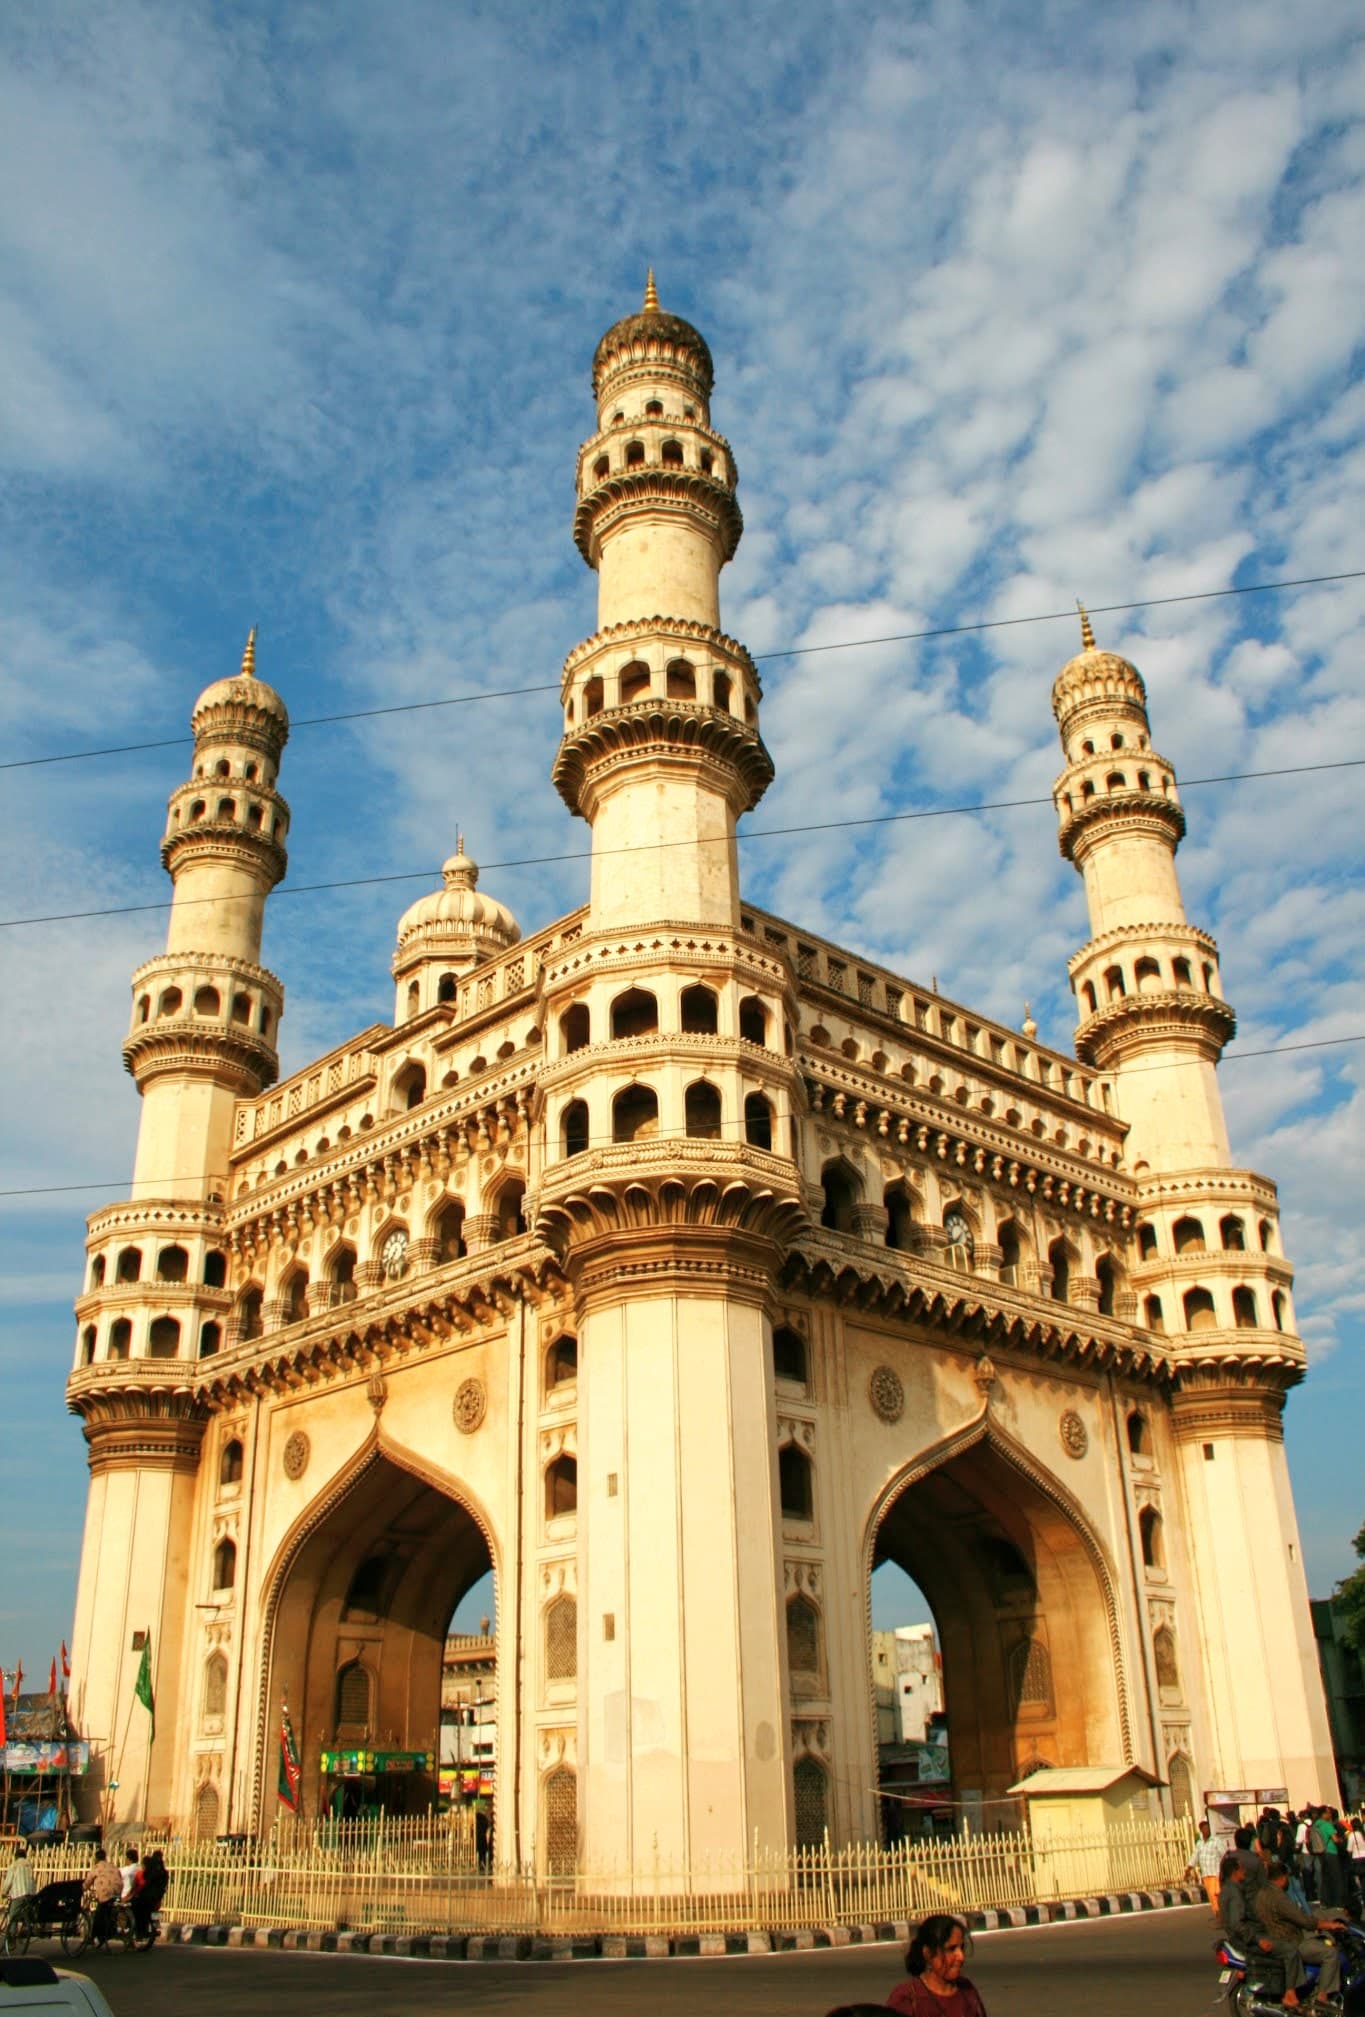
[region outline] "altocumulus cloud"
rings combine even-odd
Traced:
[[[593,626],[593,585],[568,540],[573,450],[591,422],[586,367],[599,329],[635,302],[646,261],[717,352],[717,419],[737,447],[748,533],[724,584],[726,625],[758,651],[1219,587],[1363,565],[1365,395],[1352,374],[1365,333],[1365,56],[1354,6],[1150,6],[1101,17],[1067,6],[663,7],[482,11],[413,1],[383,11],[47,4],[11,6],[0,25],[0,465],[0,702],[12,754],[181,733],[196,691],[234,664],[248,623],[261,623],[260,664],[297,716],[553,681],[564,652]],[[1058,761],[1047,694],[1076,637],[1067,624],[768,663],[764,720],[779,776],[753,827],[1045,793]],[[1042,808],[754,842],[741,857],[752,896],[1012,1022],[1029,996],[1049,1041],[1067,1044],[1066,954],[1085,937],[1084,903]],[[483,862],[583,848],[548,782],[557,711],[549,695],[298,733],[285,756],[297,881],[438,866],[461,823]],[[1218,933],[1246,1048],[1351,1034],[1361,997],[1359,786],[1335,774],[1192,791],[1182,870],[1191,916]],[[1360,686],[1365,584],[1098,619],[1148,677],[1157,745],[1189,776],[1365,753]],[[161,945],[165,920],[153,913],[8,936],[5,1185],[127,1180],[137,1103],[116,1061],[131,968]],[[1290,1405],[1291,1445],[1326,1453],[1362,1392],[1353,1199],[1362,1193],[1359,1050],[1229,1063],[1223,1081],[1239,1155],[1283,1180],[1303,1331],[1327,1372]],[[9,777],[4,799],[6,916],[159,899],[155,841],[185,748]],[[12,1428],[48,1459],[25,1472],[33,1515],[76,1544],[81,1467],[60,1400],[84,1212],[99,1194],[7,1203]],[[285,1070],[391,1009],[386,959],[414,883],[274,902],[265,955],[289,985]],[[581,861],[488,876],[530,928],[586,894]],[[1343,1515],[1314,1463],[1299,1479],[1316,1587],[1348,1567]],[[50,1563],[6,1608],[33,1621],[32,1668],[65,1628],[69,1595]]]

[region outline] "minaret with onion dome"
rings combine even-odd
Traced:
[[[790,1118],[805,1095],[791,1054],[795,991],[787,960],[743,927],[734,828],[773,776],[758,730],[759,683],[749,654],[719,627],[718,576],[741,536],[734,457],[711,423],[712,356],[693,325],[661,309],[651,272],[642,310],[614,324],[596,347],[592,375],[598,430],[579,452],[574,539],[599,578],[599,629],[569,656],[562,681],[563,732],[553,776],[562,796],[592,827],[591,899],[580,928],[542,967],[547,1053],[539,1083],[544,1157],[534,1219],[573,1283],[578,1334],[574,1559],[579,1626],[573,1733],[554,1740],[575,1778],[581,1867],[610,1873],[651,1855],[665,1871],[711,1864],[735,1885],[755,1846],[784,1850],[793,1838],[793,1803],[770,1290],[805,1211]],[[563,1533],[548,1521],[545,1575],[564,1578]],[[529,1685],[557,1700],[552,1674]]]
[[[1222,996],[1216,943],[1186,918],[1174,857],[1186,825],[1171,763],[1151,748],[1145,686],[1135,665],[1114,652],[1097,649],[1088,615],[1081,609],[1082,650],[1061,669],[1052,698],[1067,764],[1054,787],[1061,850],[1084,877],[1093,936],[1069,964],[1078,1008],[1077,1053],[1084,1061],[1113,1074],[1121,1113],[1130,1124],[1132,1153],[1154,1169],[1227,1164],[1230,1153],[1215,1068],[1222,1049],[1235,1031],[1235,1015]]]
[[[1215,1067],[1237,1024],[1222,992],[1216,941],[1187,920],[1174,858],[1186,825],[1172,764],[1151,747],[1145,682],[1129,659],[1099,647],[1082,605],[1082,649],[1060,671],[1051,695],[1067,765],[1054,786],[1061,852],[1083,875],[1092,935],[1068,967],[1077,999],[1076,1054],[1110,1078],[1115,1109],[1128,1126],[1125,1158],[1138,1183],[1140,1213],[1128,1279],[1115,1311],[1166,1338],[1171,1354],[1171,1423],[1189,1518],[1187,1532],[1196,1585],[1225,1599],[1201,1605],[1202,1654],[1213,1699],[1220,1703],[1218,1784],[1254,1784],[1288,1754],[1292,1729],[1303,1744],[1287,1770],[1291,1782],[1312,1784],[1327,1747],[1300,1544],[1284,1455],[1282,1417],[1287,1391],[1303,1377],[1305,1358],[1291,1308],[1292,1271],[1280,1246],[1278,1196],[1271,1181],[1233,1163]],[[1298,1660],[1250,1671],[1242,1654],[1239,1602],[1255,1603],[1265,1640],[1298,1647]],[[1237,1595],[1235,1560],[1254,1565],[1251,1584]],[[1143,1479],[1153,1509],[1159,1480]]]
[[[289,722],[284,702],[256,673],[253,628],[237,675],[211,683],[194,705],[192,775],[172,793],[160,852],[174,889],[165,950],[133,974],[133,1019],[122,1055],[143,1096],[131,1201],[105,1206],[88,1220],[86,1291],[75,1303],[79,1335],[67,1404],[82,1418],[91,1476],[72,1648],[71,1704],[81,1729],[105,1739],[120,1775],[119,1793],[107,1795],[107,1817],[136,1822],[167,1812],[178,1762],[167,1743],[151,1747],[148,1718],[128,1715],[143,1633],[150,1632],[153,1688],[161,1728],[175,1731],[182,1678],[180,1646],[195,1588],[187,1572],[206,1409],[194,1392],[195,1364],[230,1343],[225,1214],[236,1105],[275,1081],[283,987],[259,962],[266,897],[285,872],[288,807],[275,787]]]
[[[735,820],[758,802],[774,771],[758,731],[760,685],[750,654],[720,628],[718,577],[742,535],[735,462],[728,443],[710,424],[713,363],[706,341],[689,322],[661,309],[651,269],[641,311],[614,323],[598,344],[591,373],[599,426],[579,452],[574,537],[585,562],[598,573],[598,630],[569,655],[562,679],[563,732],[553,777],[568,806],[590,822],[593,834],[591,902],[594,919],[605,927],[663,921],[733,926],[739,918]]]

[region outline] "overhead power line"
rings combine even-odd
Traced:
[[[970,634],[1076,619],[1075,607],[1066,610],[940,626],[870,638],[853,638],[802,647],[784,647],[750,655],[756,663]],[[291,733],[303,729],[560,691],[558,681],[445,696],[428,700],[341,711],[290,721]],[[1312,577],[1305,577],[1090,606],[1090,616],[1119,613],[1256,594],[1280,592],[1365,578],[1365,569]],[[0,761],[0,771],[49,766],[190,745],[193,737],[184,734],[124,744]]]
[[[1051,795],[937,807],[917,808],[899,812],[746,830],[736,833],[737,842],[768,840],[802,834],[854,829],[1052,805]],[[641,842],[613,849],[581,849],[532,857],[512,858],[480,864],[481,873],[538,867],[629,853],[711,845],[729,846],[728,836],[692,837],[677,840]],[[403,882],[432,881],[440,871],[431,867],[303,884],[284,884],[272,893],[274,899]],[[1236,773],[1224,773],[1182,780],[1181,792],[1203,786],[1262,780],[1365,766],[1365,757]],[[171,910],[174,898],[148,902],[0,920],[0,930]],[[221,902],[220,897],[180,898],[180,907]]]
[[[1322,1050],[1365,1042],[1365,1031],[1345,1036],[1281,1044],[1226,1054],[1220,1062],[1225,1065],[1283,1054]],[[0,1190],[0,1199],[31,1197],[117,1188],[127,1180],[121,1179],[26,1187]],[[1202,1058],[1127,1067],[1122,1075],[1126,1078],[1142,1071],[1179,1069],[1203,1064]],[[202,1179],[203,1171],[197,1171],[185,1176],[136,1179],[136,1188],[144,1194],[154,1186]],[[741,1117],[719,1123],[722,1129],[736,1132],[747,1126],[747,1120]],[[661,1131],[650,1139],[687,1139],[685,1132],[674,1129]],[[614,1141],[613,1136],[602,1133],[587,1137],[587,1146]],[[772,1115],[774,1126],[794,1117],[789,1108]]]

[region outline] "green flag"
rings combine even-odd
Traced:
[[[151,1719],[151,1740],[155,1738],[155,1712],[152,1686],[150,1632],[144,1640],[140,1664],[135,1683],[135,1696],[146,1708]]]

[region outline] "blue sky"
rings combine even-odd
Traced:
[[[594,626],[594,583],[569,539],[574,451],[593,423],[587,369],[600,330],[636,305],[651,260],[665,301],[704,328],[717,358],[716,421],[735,444],[748,532],[722,584],[726,626],[756,652],[1293,577],[1365,567],[1365,51],[1356,4],[824,6],[193,5],[10,0],[0,20],[0,716],[12,757],[184,734],[196,692],[234,666],[256,621],[260,668],[298,717],[556,680],[564,653]],[[1279,1180],[1312,1376],[1289,1405],[1288,1441],[1313,1589],[1345,1573],[1365,1508],[1357,1448],[1365,1404],[1358,1224],[1365,1183],[1361,1045],[1234,1062],[1235,1053],[1362,1030],[1360,772],[1191,789],[1181,871],[1191,918],[1216,932],[1241,1031],[1222,1075],[1237,1156]],[[6,1487],[0,1657],[38,1672],[69,1625],[85,1488],[82,1438],[63,1407],[85,1212],[127,1190],[138,1100],[119,1062],[131,970],[165,942],[156,912],[5,931],[2,1188],[89,1183],[90,1191],[0,1200],[0,1462]],[[751,826],[1046,794],[1059,758],[1047,697],[1076,631],[1056,624],[765,663],[764,727],[779,777]],[[751,843],[741,856],[749,896],[1012,1023],[1030,999],[1048,1041],[1069,1042],[1066,957],[1087,936],[1082,898],[1047,807]],[[587,839],[547,782],[558,717],[550,694],[296,732],[281,777],[292,806],[291,882],[437,869],[460,825],[480,862],[580,852]],[[1096,619],[1148,678],[1155,744],[1189,777],[1364,756],[1365,581]],[[156,843],[186,747],[2,775],[4,917],[163,901]],[[273,900],[264,956],[286,982],[285,1072],[392,1008],[387,959],[417,881]],[[579,859],[485,875],[529,930],[585,897]]]

